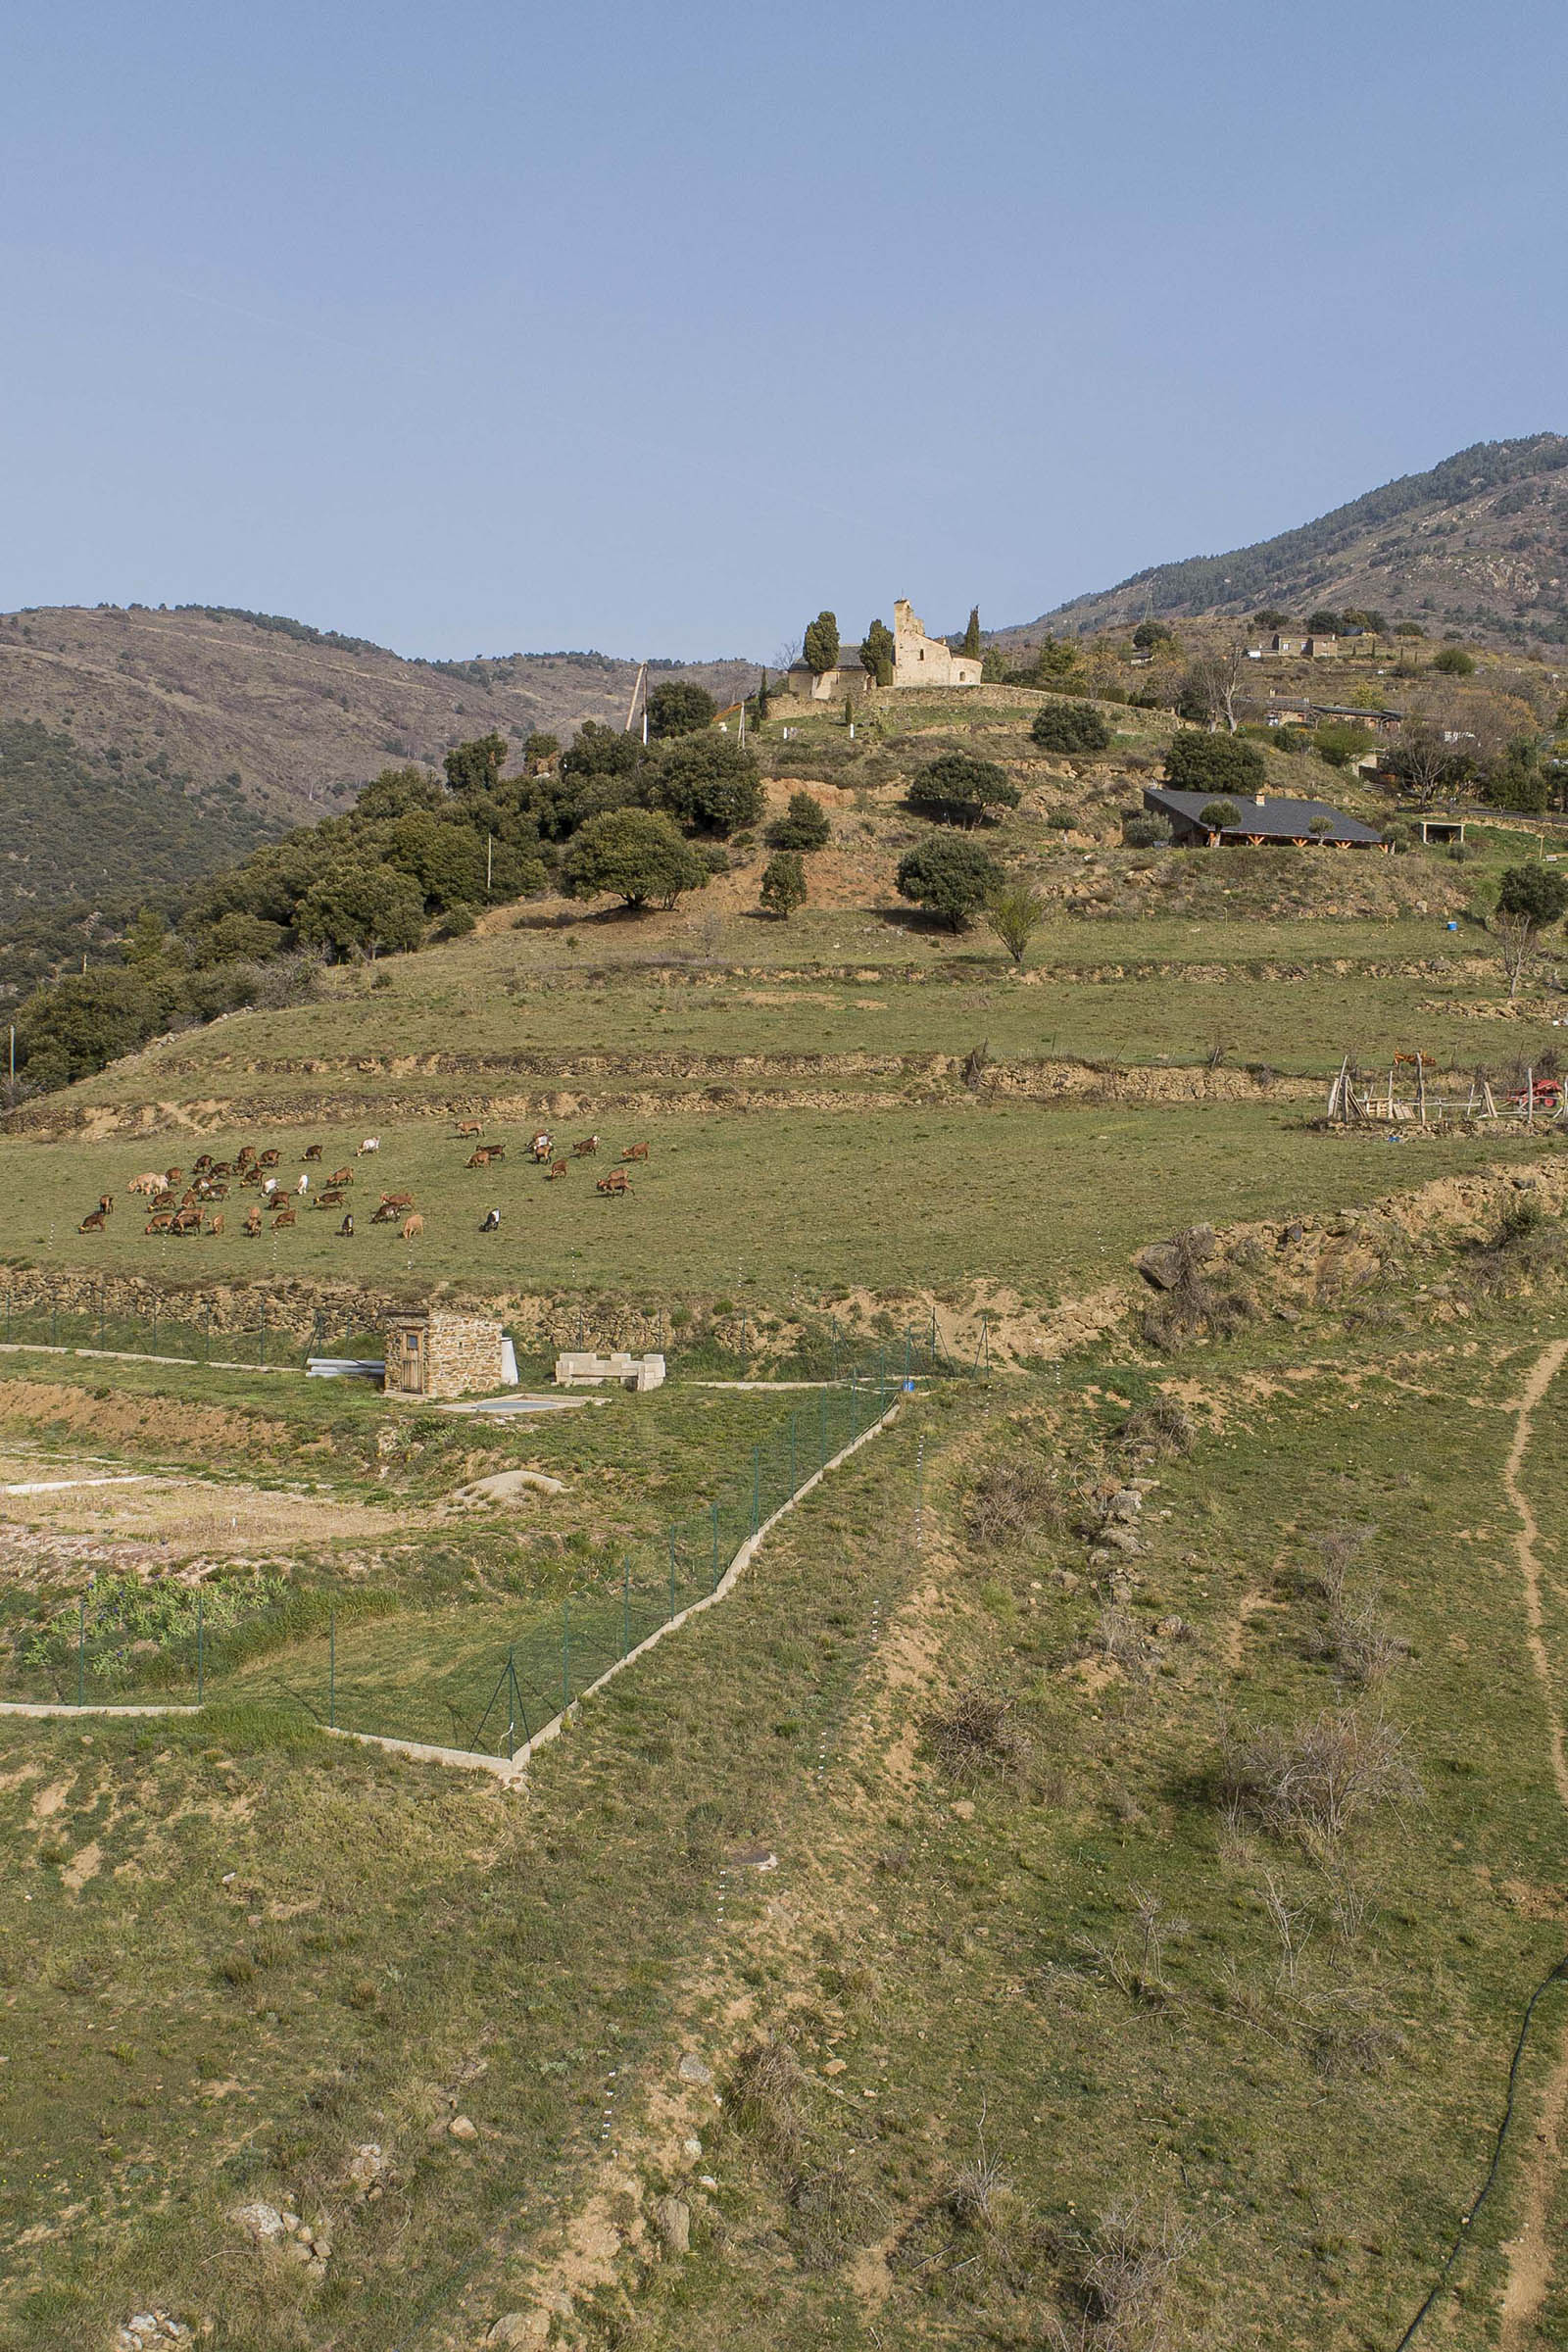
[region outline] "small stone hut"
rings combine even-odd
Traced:
[[[386,1396],[438,1398],[484,1393],[501,1387],[506,1377],[503,1348],[503,1328],[498,1320],[442,1309],[431,1308],[389,1314],[384,1334],[385,1366],[384,1389]]]

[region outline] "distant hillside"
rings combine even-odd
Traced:
[[[32,721],[68,734],[89,763],[117,755],[123,770],[172,776],[202,805],[223,784],[271,828],[318,817],[389,762],[418,760],[434,766],[455,743],[497,730],[518,745],[534,729],[569,734],[585,717],[624,723],[637,664],[592,653],[521,655],[461,662],[410,661],[368,643],[277,616],[191,607],[175,610],[35,609],[0,617],[0,722]],[[756,685],[757,667],[738,662],[659,667],[694,679],[727,703]],[[213,866],[229,860],[236,844],[214,841]]]
[[[1423,473],[1400,477],[1302,526],[1248,548],[1149,567],[1107,591],[1077,597],[1029,623],[995,633],[1000,644],[1128,626],[1145,617],[1190,617],[1212,612],[1243,614],[1273,605],[1299,619],[1311,606],[1354,606],[1424,623],[1433,634],[1451,631],[1516,647],[1568,647],[1568,437],[1545,433],[1519,440],[1477,444]]]

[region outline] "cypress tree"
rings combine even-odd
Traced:
[[[963,657],[979,660],[982,654],[978,606],[972,608],[959,651]]]

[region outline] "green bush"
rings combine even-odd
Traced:
[[[1458,646],[1446,646],[1434,657],[1431,667],[1436,671],[1448,676],[1469,676],[1474,674],[1476,667],[1474,657]]]
[[[1241,819],[1241,811],[1236,803],[1228,799],[1215,799],[1205,804],[1200,812],[1200,822],[1210,831],[1220,831],[1237,826]]]
[[[831,830],[827,815],[811,794],[798,791],[791,796],[785,816],[775,820],[768,828],[764,839],[775,850],[810,853],[825,847],[830,838]]]
[[[1175,735],[1164,757],[1163,777],[1171,787],[1192,791],[1235,791],[1250,797],[1263,787],[1267,773],[1264,758],[1254,745],[1234,736],[1183,727]]]
[[[661,740],[700,732],[711,726],[716,708],[712,696],[690,681],[675,679],[662,682],[649,695],[647,705],[648,728],[651,739]]]
[[[896,887],[902,896],[921,906],[925,911],[956,932],[964,929],[983,906],[1003,888],[1004,877],[1000,863],[978,844],[960,839],[936,839],[907,852],[897,868]]]
[[[1136,849],[1147,849],[1168,846],[1173,838],[1172,829],[1167,819],[1152,812],[1140,812],[1124,818],[1123,839],[1126,846]]]
[[[1017,807],[1022,796],[998,763],[980,760],[967,753],[950,751],[916,773],[909,788],[908,803],[918,813],[949,822],[962,822],[973,827],[995,808]]]
[[[568,895],[583,898],[612,894],[636,909],[653,901],[671,907],[683,893],[706,887],[711,871],[703,854],[687,842],[667,816],[652,810],[628,808],[600,814],[587,822],[575,836],[562,862],[562,882]]]
[[[757,820],[764,802],[757,761],[751,752],[727,735],[710,733],[680,738],[662,749],[658,759],[649,764],[645,794],[651,806],[702,830],[723,837]]]
[[[840,646],[839,632],[835,613],[825,609],[806,628],[803,644],[804,659],[814,674],[819,676],[838,665]]]
[[[806,903],[808,890],[804,858],[798,851],[779,850],[770,858],[762,873],[759,901],[765,909],[779,919],[787,921],[798,907]]]
[[[1062,700],[1043,707],[1036,715],[1030,730],[1032,742],[1044,749],[1065,755],[1102,752],[1111,746],[1111,731],[1102,716],[1091,704]]]
[[[416,947],[423,933],[425,913],[423,898],[416,881],[385,862],[341,867],[313,885],[297,910],[297,929],[305,942],[325,946],[339,954],[396,952]]]
[[[1370,750],[1374,739],[1369,729],[1351,722],[1325,722],[1316,728],[1312,741],[1318,756],[1328,764],[1338,769],[1345,769]]]

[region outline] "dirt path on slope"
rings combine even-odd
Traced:
[[[1503,2295],[1498,2352],[1522,2352],[1537,2339],[1536,2324],[1544,2305],[1553,2271],[1548,2220],[1562,2163],[1562,2127],[1568,2104],[1568,2024],[1559,2030],[1556,2057],[1543,2098],[1525,2173],[1522,2228],[1505,2248],[1509,2265]],[[1539,1527],[1519,1479],[1533,1434],[1534,1415],[1568,1354],[1568,1340],[1550,1344],[1537,1360],[1519,1399],[1516,1430],[1503,1472],[1503,1486],[1520,1523],[1516,1548],[1525,1594],[1528,1648],[1544,1697],[1554,1781],[1564,1809],[1568,1813],[1568,1756],[1544,1634],[1538,1544]]]

